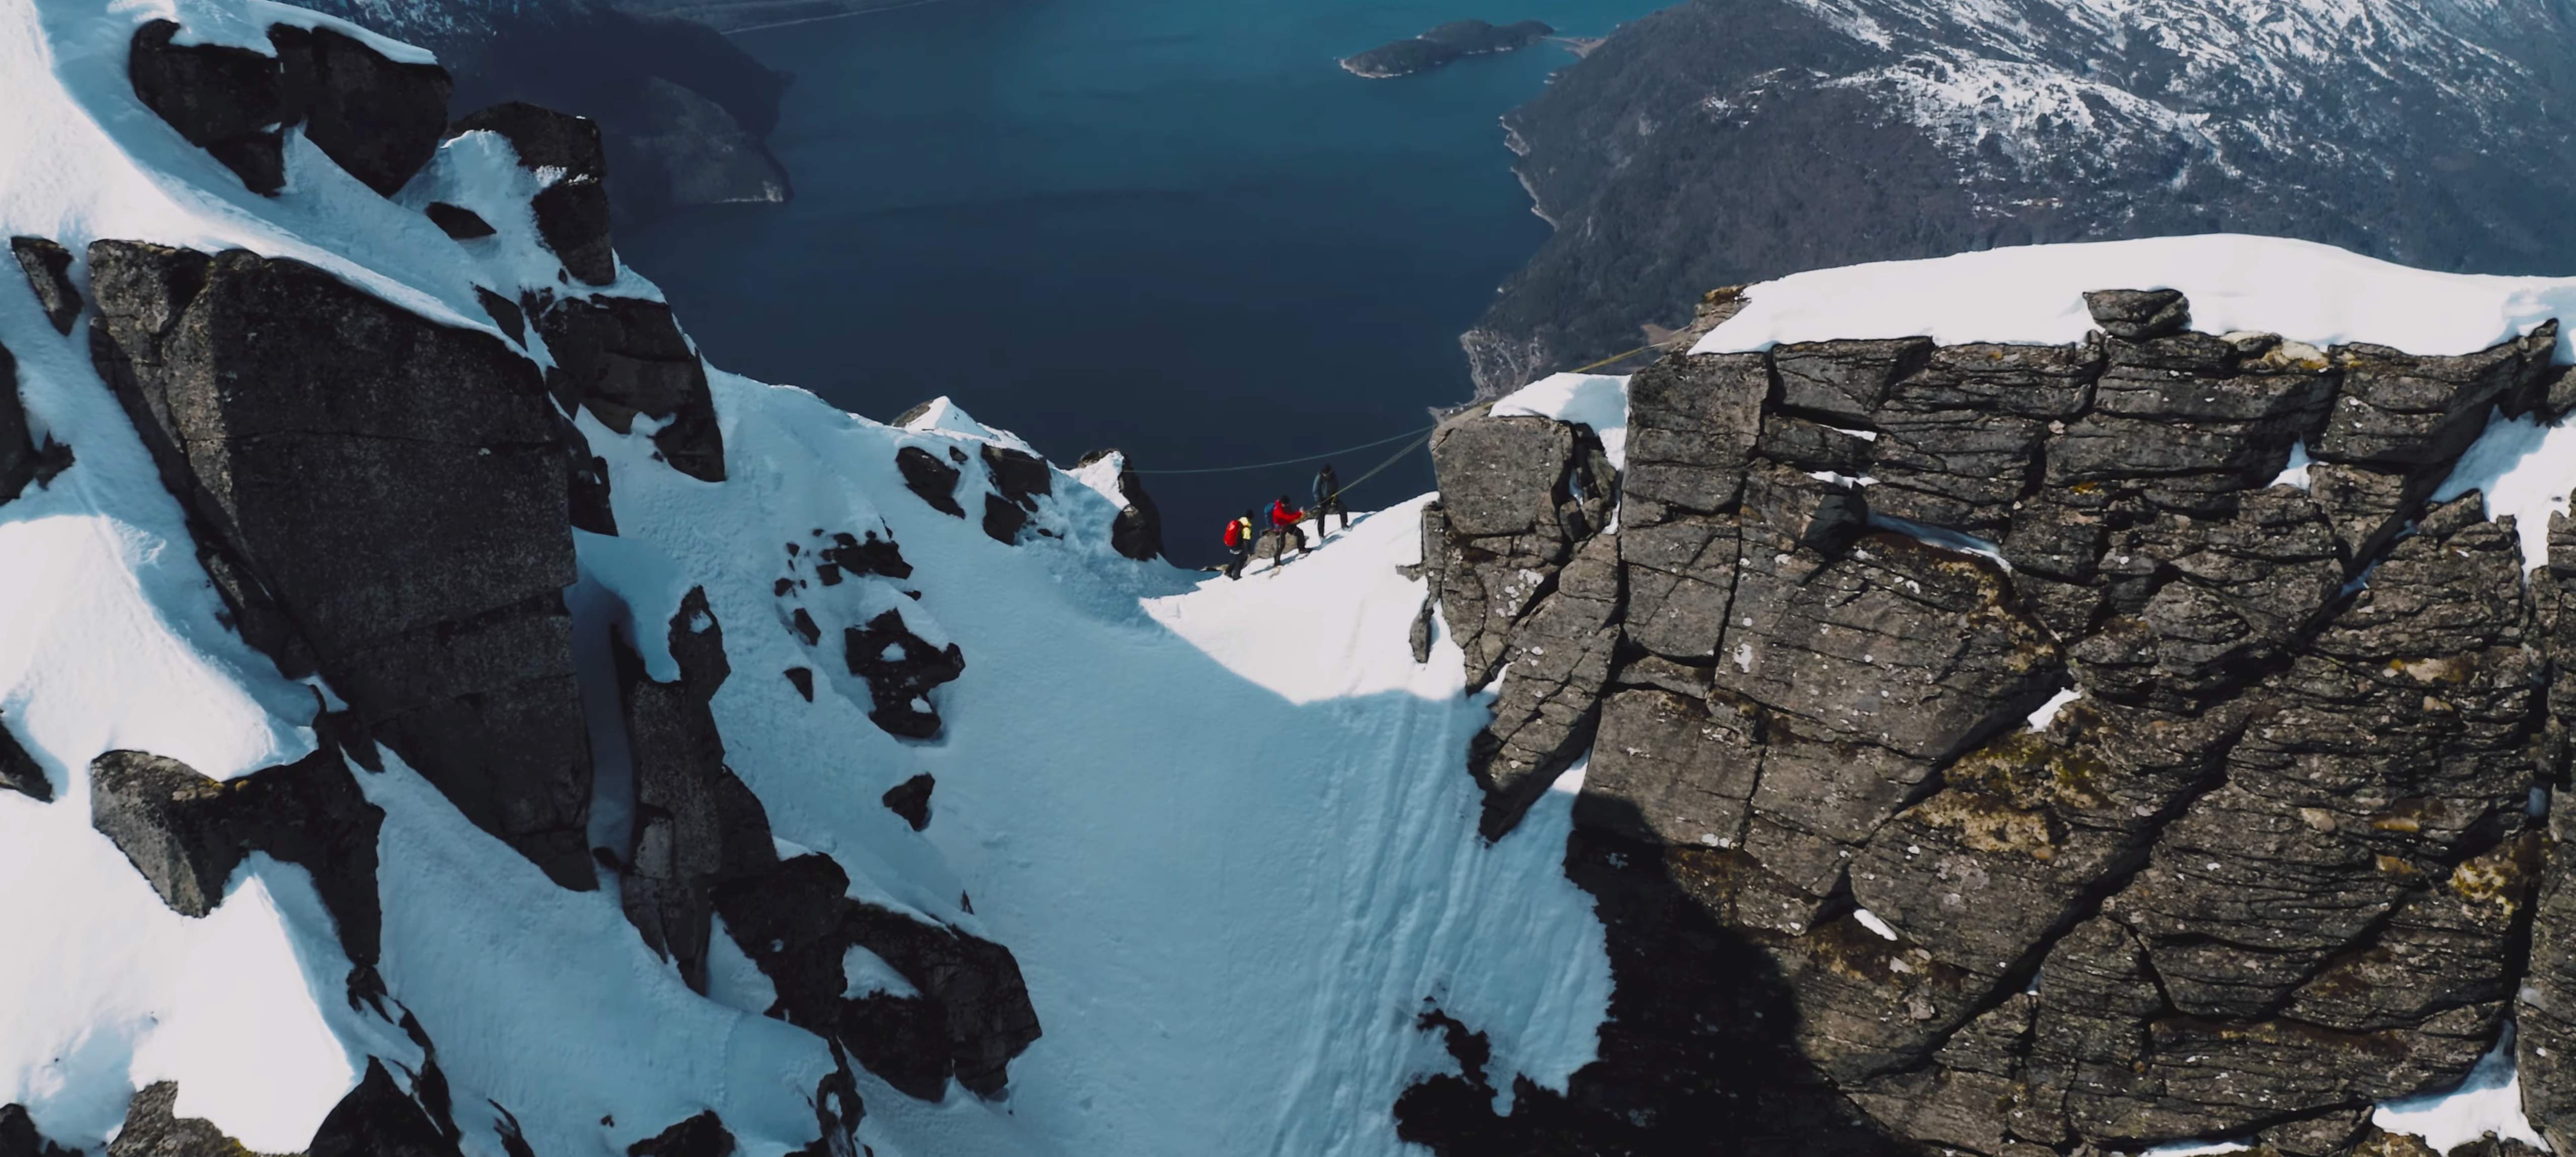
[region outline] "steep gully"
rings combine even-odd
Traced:
[[[1461,415],[1434,435],[1443,499],[1425,515],[1423,648],[1444,622],[1478,688],[1500,682],[1493,724],[1468,752],[1494,837],[1588,751],[1566,872],[1599,899],[1618,984],[1598,1057],[1562,1094],[1521,1083],[1498,1118],[1468,1024],[1431,1015],[1462,1061],[1398,1102],[1401,1133],[1442,1152],[1697,1152],[1716,1134],[1760,1152],[1879,1152],[1917,1146],[2023,1157],[2249,1132],[2280,1153],[2333,1154],[2370,1144],[2370,1103],[2458,1081],[2518,1012],[2527,1108],[2555,1142],[2575,1120],[2562,853],[2530,797],[2563,780],[2566,720],[2551,667],[2575,641],[2576,563],[2524,577],[2514,539],[2467,498],[2432,507],[2428,497],[2492,412],[2560,414],[2575,402],[2548,329],[2465,358],[2193,333],[2179,294],[2108,292],[2090,299],[2101,334],[2066,348],[1849,341],[1667,359],[1633,379],[1624,471],[1588,430],[1543,419]],[[432,324],[295,261],[102,240],[86,252],[93,356],[181,503],[236,628],[290,674],[321,673],[341,701],[316,704],[323,752],[223,784],[146,751],[101,756],[94,819],[175,911],[210,911],[237,861],[256,850],[312,871],[351,963],[347,999],[402,1029],[428,1059],[402,1083],[374,1064],[312,1149],[453,1153],[457,1136],[427,1026],[375,974],[374,810],[354,785],[390,752],[567,889],[615,874],[636,932],[701,987],[715,916],[777,989],[772,1015],[817,1033],[844,1063],[816,1089],[816,1153],[852,1151],[858,1065],[908,1094],[995,1093],[1040,1026],[1007,948],[847,897],[848,873],[820,853],[781,859],[706,704],[732,670],[704,599],[685,599],[661,639],[616,639],[614,705],[584,699],[563,590],[575,581],[571,530],[615,534],[614,498],[569,415],[623,430],[648,417],[667,467],[721,484],[725,458],[702,363],[660,304],[616,296],[596,128],[523,104],[458,122],[508,139],[523,164],[562,171],[529,208],[564,271],[557,288],[484,301],[508,339]],[[328,33],[277,36],[277,56],[180,44],[151,24],[135,38],[137,96],[257,189],[275,174],[275,124],[303,121],[321,153],[378,188],[400,187],[448,131],[440,78]],[[897,613],[829,625],[796,606],[809,647],[831,635],[891,734],[936,735],[918,692],[960,672],[967,656],[913,636]],[[1037,459],[998,450],[897,463],[924,503],[1016,543],[1051,475]],[[845,572],[909,577],[891,533],[853,527],[792,550],[780,600]],[[591,846],[594,717],[623,726],[633,819],[618,847]],[[135,1099],[118,1157],[212,1144],[160,1085]],[[12,248],[65,333],[84,311],[65,250],[28,237]],[[0,419],[0,480],[39,486],[69,450],[31,437],[11,395]],[[902,971],[918,995],[846,997],[841,960],[858,945]],[[732,1140],[712,1115],[675,1122],[636,1153],[723,1154]],[[0,745],[0,782],[42,800],[53,787],[12,745]],[[1923,526],[1983,537],[2010,566],[1919,540]],[[1151,503],[1132,491],[1121,540],[1150,555]],[[2039,732],[2015,724],[2066,686],[2084,694]],[[2298,444],[2314,458],[2306,489],[2272,484]]]

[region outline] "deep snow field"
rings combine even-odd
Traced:
[[[1008,1096],[919,1102],[865,1076],[862,1138],[879,1156],[1399,1154],[1388,1109],[1408,1083],[1456,1064],[1415,1021],[1429,1000],[1492,1036],[1495,1068],[1555,1088],[1590,1057],[1612,984],[1600,924],[1560,867],[1578,770],[1497,845],[1477,839],[1478,793],[1462,762],[1487,700],[1463,694],[1462,657],[1444,636],[1418,665],[1405,638],[1424,591],[1397,568],[1418,560],[1418,499],[1362,518],[1312,556],[1233,581],[1114,554],[1104,467],[1059,475],[1039,519],[1061,535],[1007,547],[904,490],[896,450],[1023,442],[946,404],[899,428],[838,412],[803,390],[715,374],[729,480],[705,484],[653,462],[649,420],[621,437],[584,414],[580,428],[610,465],[620,537],[578,535],[583,579],[569,594],[594,668],[618,630],[667,678],[675,665],[655,638],[691,586],[705,587],[734,671],[713,702],[731,768],[762,798],[781,844],[830,853],[851,871],[853,896],[951,923],[1008,946],[1023,968],[1045,1035],[1011,1066]],[[318,686],[290,681],[231,632],[137,434],[91,367],[85,334],[57,335],[13,274],[0,277],[0,325],[33,426],[76,448],[73,468],[0,508],[0,716],[59,786],[52,804],[0,791],[0,1103],[23,1102],[51,1138],[94,1150],[114,1133],[136,1088],[176,1079],[180,1115],[205,1117],[258,1152],[298,1151],[374,1055],[416,1069],[419,1047],[341,998],[348,963],[305,872],[254,856],[210,917],[176,916],[90,821],[87,767],[104,750],[147,749],[229,778],[311,752]],[[620,912],[612,874],[595,893],[564,892],[391,757],[360,783],[387,815],[380,842],[386,986],[434,1037],[472,1157],[503,1157],[510,1128],[543,1157],[613,1154],[702,1109],[716,1109],[750,1157],[771,1157],[813,1140],[810,1091],[832,1064],[820,1039],[765,1016],[767,980],[720,934],[706,998],[645,946]],[[253,45],[271,20],[320,21],[262,0],[0,0],[0,228],[68,245],[116,237],[298,257],[445,324],[488,329],[473,290],[553,283],[554,268],[523,212],[478,259],[420,217],[428,199],[525,203],[524,177],[488,133],[459,137],[394,201],[379,198],[289,137],[296,184],[261,199],[138,104],[121,69],[134,26],[167,15],[200,36]],[[2434,276],[2294,243],[2227,237],[2014,251],[1805,275],[1764,286],[1703,348],[1885,333],[2047,342],[2079,336],[2082,288],[2170,285],[2189,291],[2204,328],[2267,328],[2310,341],[2369,338],[2427,353],[2468,351],[2560,313],[2576,282]],[[967,655],[963,677],[930,693],[948,727],[937,741],[900,741],[868,722],[865,686],[827,678],[809,704],[779,672],[812,662],[773,594],[793,543],[817,528],[887,529],[917,571],[904,583],[868,576],[819,593],[849,618],[901,603],[913,630]],[[2493,513],[2520,516],[2528,553],[2576,477],[2576,434],[2499,421],[2445,493],[2485,486]],[[1505,406],[1591,422],[1615,445],[1624,378],[1543,381]],[[2447,1127],[2517,1128],[2509,1096],[2419,1108]],[[924,771],[938,778],[931,825],[917,834],[878,798]],[[853,985],[902,986],[881,968],[853,967]],[[629,271],[614,292],[656,295]]]

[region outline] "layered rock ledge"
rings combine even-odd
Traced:
[[[1565,868],[1601,905],[1617,987],[1597,1058],[1560,1094],[1523,1083],[1503,1118],[1480,1071],[1423,1081],[1399,1102],[1402,1135],[1446,1153],[1686,1153],[1721,1135],[1762,1153],[1946,1152],[2015,1157],[2136,1150],[2176,1138],[2254,1138],[2274,1153],[2326,1156],[2372,1145],[2375,1102],[2456,1086],[2519,1020],[2525,1108],[2556,1146],[2576,1141],[2576,1072],[2562,1068],[2576,992],[2562,853],[2545,803],[2565,780],[2566,692],[2552,676],[2576,644],[2562,614],[2576,563],[2527,571],[2511,519],[2487,520],[2479,493],[2431,499],[2490,418],[2566,409],[2555,325],[2466,357],[2194,332],[2178,292],[2089,293],[2096,332],[2071,346],[1937,345],[1929,339],[1825,342],[1666,358],[1629,381],[1624,472],[1585,426],[1468,411],[1433,436],[1443,498],[1424,521],[1425,571],[1475,687],[1500,679],[1493,722],[1469,752],[1498,839],[1547,785],[1588,755]]]

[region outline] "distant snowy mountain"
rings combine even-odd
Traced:
[[[1465,339],[1486,396],[1550,370],[1640,344],[1640,325],[1680,326],[1701,290],[1807,269],[2000,245],[2228,230],[2310,238],[2423,267],[2491,272],[2565,269],[2576,255],[2563,226],[2576,181],[2576,13],[2560,0],[2176,0],[2146,4],[2104,0],[1691,0],[1622,29],[1506,122],[1537,207],[1559,230]]]
[[[616,257],[597,125],[527,103],[458,109],[430,52],[269,0],[0,0],[0,223],[15,267],[0,285],[0,1157],[1038,1157],[2073,1154],[2247,1150],[2311,1157],[2518,1153],[2576,1143],[2576,809],[2563,806],[2576,713],[2576,378],[2567,365],[2576,280],[2432,274],[2301,241],[2227,235],[2002,251],[1817,272],[1752,286],[1729,319],[1635,376],[1560,376],[1445,421],[1430,442],[1442,490],[1369,515],[1285,562],[1275,538],[1239,582],[1161,562],[1153,502],[1119,453],[1060,468],[947,397],[884,425],[712,367],[660,295]]]

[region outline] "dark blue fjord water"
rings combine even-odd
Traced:
[[[943,0],[911,8],[739,34],[744,49],[797,76],[772,143],[797,183],[791,206],[696,211],[620,237],[622,255],[665,288],[695,338],[720,366],[813,390],[846,409],[883,420],[943,392],[1067,465],[1086,449],[1117,446],[1143,470],[1266,462],[1374,440],[1427,424],[1426,407],[1459,402],[1471,389],[1455,339],[1547,233],[1512,174],[1497,119],[1573,58],[1553,42],[1395,80],[1361,80],[1338,69],[1337,58],[1451,19],[1543,19],[1569,34],[1596,35],[1659,6],[1654,0]],[[1149,478],[1177,560],[1209,561],[1227,516],[1285,490],[1303,502],[1312,466],[1240,474]],[[1427,456],[1418,454],[1352,493],[1355,509],[1377,508],[1430,488]],[[1346,481],[1387,456],[1384,448],[1336,460]]]

